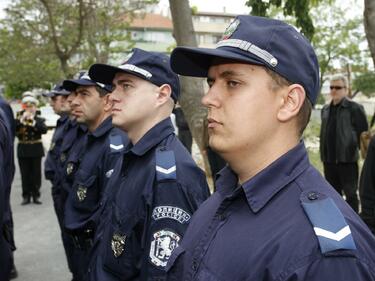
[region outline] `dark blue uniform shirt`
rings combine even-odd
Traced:
[[[69,193],[65,206],[65,226],[68,230],[75,231],[94,231],[97,227],[101,209],[101,196],[105,189],[107,182],[110,177],[116,161],[121,155],[120,149],[118,153],[111,153],[110,140],[110,136],[117,135],[123,142],[124,147],[127,143],[127,137],[124,132],[112,126],[112,119],[109,117],[100,124],[100,125],[94,132],[90,132],[86,136],[81,162],[78,169],[75,174],[74,181],[72,189]]]
[[[201,203],[209,196],[209,192],[204,173],[197,166],[188,152],[174,134],[174,129],[169,117],[156,125],[145,134],[134,146],[130,144],[124,153],[123,159],[118,160],[117,168],[121,164],[121,170],[114,174],[108,185],[107,191],[112,193],[112,200],[108,199],[106,210],[110,212],[105,223],[102,219],[104,233],[96,243],[90,264],[87,279],[100,281],[115,280],[162,280],[165,275],[164,269],[173,250],[180,242],[192,215]]]
[[[340,196],[309,163],[304,145],[301,143],[242,185],[238,184],[238,178],[228,166],[221,172],[217,181],[217,192],[201,206],[194,216],[180,246],[173,252],[168,264],[168,280],[230,281],[259,280],[265,281],[306,280],[312,281],[333,280],[375,280],[375,240],[365,225]]]
[[[57,172],[57,167],[59,162],[60,156],[60,149],[66,132],[66,128],[69,122],[69,115],[63,115],[58,119],[54,133],[52,138],[50,147],[48,152],[46,158],[44,165],[44,170],[45,178],[51,181],[53,188],[58,186],[58,178],[59,176]]]

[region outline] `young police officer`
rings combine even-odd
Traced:
[[[106,206],[109,210],[102,239],[97,242],[88,273],[88,280],[160,280],[165,277],[164,269],[172,252],[179,244],[192,215],[199,205],[209,195],[204,173],[196,165],[188,152],[174,134],[174,129],[169,116],[180,93],[178,76],[170,70],[169,59],[165,54],[134,49],[126,61],[118,67],[100,64],[93,65],[89,71],[91,78],[102,83],[113,83],[114,89],[110,96],[114,104],[112,110],[113,124],[127,132],[131,143],[126,147],[123,158],[115,165],[122,169],[116,172],[108,185],[108,189],[112,194],[112,202]]]
[[[375,241],[368,229],[353,211],[309,163],[307,153],[301,135],[310,117],[311,105],[315,103],[319,89],[319,70],[317,58],[309,42],[291,26],[281,21],[250,16],[238,16],[229,26],[215,49],[186,48],[182,47],[175,49],[171,57],[172,68],[178,73],[189,76],[206,77],[210,89],[201,101],[209,110],[208,117],[209,143],[230,165],[218,174],[217,191],[197,212],[192,220],[180,246],[173,252],[168,264],[169,280],[239,280],[374,280],[375,253],[368,250],[375,247]]]
[[[82,280],[82,275],[86,270],[89,257],[88,253],[92,245],[92,240],[99,223],[100,213],[102,209],[102,198],[108,179],[111,177],[113,170],[117,168],[114,165],[115,161],[121,154],[121,150],[127,143],[126,135],[120,130],[113,127],[111,115],[112,103],[109,98],[109,87],[103,84],[92,81],[87,74],[78,79],[72,80],[65,80],[63,84],[64,89],[75,92],[75,96],[71,103],[77,122],[86,124],[89,132],[85,137],[85,142],[82,150],[80,154],[81,157],[78,169],[75,173],[73,185],[65,204],[64,217],[64,224],[75,246],[71,260],[73,264],[73,274],[74,280]]]

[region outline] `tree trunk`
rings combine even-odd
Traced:
[[[375,0],[365,0],[364,3],[364,24],[366,36],[368,41],[369,47],[373,59],[374,67],[375,65]]]
[[[201,105],[201,101],[204,91],[202,80],[194,78],[180,76],[180,78],[182,91],[180,99],[180,104],[183,110],[193,136],[198,145],[201,149],[205,149],[203,146],[203,129],[208,129],[203,127],[203,121],[207,115],[207,110]],[[191,46],[196,47],[198,46],[194,30],[191,10],[188,0],[169,0],[173,24],[173,34],[178,46]]]

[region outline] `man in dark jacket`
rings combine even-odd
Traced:
[[[348,90],[348,85],[345,76],[337,75],[331,78],[330,85],[330,94],[332,98],[331,103],[323,107],[321,114],[322,122],[320,136],[320,147],[321,159],[324,165],[324,175],[327,180],[336,190],[340,194],[344,193],[348,204],[358,213],[358,202],[357,191],[358,173],[359,139],[362,132],[367,130],[368,126],[366,116],[362,106],[347,98]]]
[[[361,175],[360,180],[360,186],[359,191],[361,203],[361,217],[369,227],[373,234],[375,234],[375,137],[373,137],[370,142],[368,149],[366,158],[363,166]]]
[[[17,149],[17,153],[20,167],[23,193],[23,198],[22,205],[29,204],[30,202],[30,197],[33,197],[33,202],[36,204],[42,204],[39,200],[41,183],[41,159],[44,155],[44,151],[41,136],[47,132],[47,129],[44,118],[41,118],[37,113],[38,99],[27,95],[22,101],[25,106],[25,109],[17,113],[16,126],[16,135],[19,140]]]

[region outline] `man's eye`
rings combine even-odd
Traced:
[[[207,80],[208,87],[211,88],[213,86],[214,82],[213,80]]]
[[[123,85],[122,83],[122,88],[126,90],[127,89],[131,87],[131,84],[125,83]]]
[[[229,81],[228,80],[227,85],[230,87],[235,87],[239,85],[240,83],[236,81],[231,81],[233,80]]]

